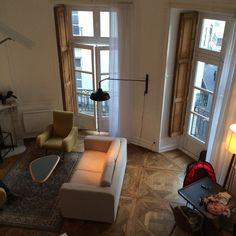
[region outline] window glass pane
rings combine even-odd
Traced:
[[[100,69],[101,73],[109,73],[109,50],[100,50]]]
[[[82,81],[81,72],[76,71],[75,74],[76,88],[77,90],[82,89]]]
[[[93,91],[93,82],[92,75],[90,74],[85,73],[76,71],[75,74],[76,82],[76,86],[77,92],[89,93],[89,92]]]
[[[190,117],[189,134],[194,137],[204,142],[206,142],[207,133],[208,127],[208,120],[198,116],[194,114],[191,114]]]
[[[81,70],[81,58],[75,58],[74,62],[75,64],[75,69],[77,70]]]
[[[109,100],[105,101],[102,101],[101,104],[101,116],[104,117],[108,117],[109,115]]]
[[[75,56],[74,63],[75,69],[79,69],[83,71],[92,72],[92,53],[90,49],[74,48],[74,58]],[[80,65],[79,68],[76,66]]]
[[[79,23],[78,16],[78,12],[74,11],[72,11],[72,22],[73,26],[74,24],[78,25]]]
[[[77,104],[79,113],[90,116],[93,116],[94,114],[94,102],[90,99],[90,95],[93,90],[93,78],[91,74],[84,73],[82,72],[76,71],[75,74],[76,83],[77,99]]]
[[[106,80],[102,82],[101,85],[102,89],[105,91],[109,91],[109,80]],[[109,77],[108,73],[107,75],[103,75],[101,76],[101,80]]]
[[[211,110],[212,103],[213,97],[212,95],[203,91],[196,89],[194,89],[193,100],[192,107],[192,111],[193,111],[207,118],[209,118]]]
[[[209,19],[204,19],[203,22],[200,39],[200,43],[199,47],[204,49],[208,49],[208,50],[220,52],[221,50],[223,37],[224,33],[225,25],[225,21]]]
[[[94,101],[90,99],[90,94],[88,94],[78,93],[77,95],[77,99],[78,111],[79,113],[90,116],[94,116]]]
[[[101,108],[100,106],[101,112],[101,116],[104,117],[108,117],[109,115],[109,100],[101,102]],[[108,93],[109,89],[109,80],[106,80],[101,83],[101,88],[102,86],[103,91],[107,91]],[[101,80],[109,77],[108,73],[107,75],[103,75],[101,76]]]
[[[110,13],[108,12],[100,12],[100,37],[110,37]]]
[[[208,64],[204,62],[198,61],[197,64],[196,68],[195,81],[195,86],[201,88],[203,88],[212,92],[214,92],[214,90],[216,82],[217,71],[217,67],[216,65]]]
[[[91,11],[72,11],[72,30],[73,36],[78,36],[93,37],[94,35],[94,29],[93,16],[93,12]]]

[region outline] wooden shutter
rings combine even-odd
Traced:
[[[198,16],[198,12],[193,12],[189,13],[181,13],[180,18],[180,23],[179,27],[177,48],[176,53],[175,66],[174,79],[172,100],[171,115],[169,131],[169,136],[176,136],[182,134],[184,129],[185,114],[186,112],[187,98],[189,86],[190,77],[192,60],[193,56],[197,24]]]
[[[63,5],[59,5],[54,8],[55,21],[57,40],[58,51],[59,61],[60,70],[61,84],[62,89],[63,105],[64,110],[70,111],[74,111],[75,109],[74,104],[74,86],[72,72],[71,52],[69,46],[69,41],[68,20],[66,7]]]

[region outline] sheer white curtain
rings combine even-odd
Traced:
[[[129,79],[133,78],[133,34],[132,30],[133,30],[132,24],[133,18],[133,4],[118,4],[111,12],[111,26],[110,57],[110,78],[122,79]],[[120,136],[125,137],[129,139],[131,135],[132,110],[133,106],[132,93],[132,82],[123,81],[109,81],[110,98],[109,103],[109,132],[110,136]]]
[[[228,44],[227,55],[224,64],[224,68],[222,72],[222,76],[221,81],[219,85],[219,94],[216,101],[216,109],[214,113],[210,137],[209,140],[207,152],[207,160],[211,162],[215,170],[218,182],[222,184],[224,180],[232,154],[227,151],[225,147],[225,143],[229,127],[232,123],[236,123],[236,60],[236,36],[235,23],[231,31],[231,35],[232,41]]]

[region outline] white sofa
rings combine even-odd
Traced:
[[[63,184],[60,190],[60,201],[62,217],[113,223],[116,218],[120,196],[127,160],[127,140],[124,138],[117,138],[98,136],[87,136],[84,141],[85,150],[76,166],[68,183]]]

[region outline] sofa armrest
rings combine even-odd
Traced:
[[[45,142],[52,136],[53,126],[51,123],[46,129],[44,132],[37,136],[36,141],[36,143],[38,147],[42,147]]]
[[[62,144],[63,150],[67,152],[70,152],[75,144],[76,141],[78,136],[78,127],[73,127],[69,134],[68,135],[64,140],[63,138]]]
[[[115,138],[102,136],[98,136],[88,135],[90,136],[86,136],[84,140],[84,149],[87,150],[91,150],[103,152],[107,152],[109,148],[111,143]]]
[[[109,188],[102,188],[100,187],[69,183],[64,183],[60,190],[60,205],[62,214],[64,217],[82,219],[97,221],[108,222],[112,223],[115,220],[114,201],[115,196],[114,196]],[[103,206],[105,202],[105,207]]]

